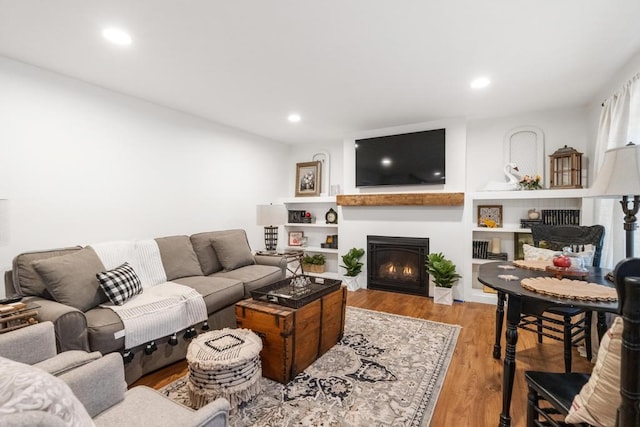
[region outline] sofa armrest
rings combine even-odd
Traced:
[[[38,312],[38,319],[41,321],[50,321],[54,324],[55,335],[57,343],[58,352],[70,350],[79,350],[90,351],[86,318],[83,312],[73,307],[69,306],[50,300],[38,297],[29,297],[28,301],[32,302],[39,305]]]
[[[2,427],[68,427],[68,425],[62,418],[44,411],[37,410],[31,410],[27,411],[2,415]]]
[[[191,420],[192,426],[205,427],[224,427],[228,425],[228,420],[230,408],[230,404],[228,400],[224,398],[218,398],[211,402],[210,402],[193,413]]]
[[[127,389],[124,374],[124,368],[122,357],[119,353],[111,353],[92,362],[76,368],[58,376],[70,387],[74,394],[78,398],[92,418],[101,412],[123,400]]]
[[[0,356],[23,363],[31,365],[56,356],[56,344],[54,330],[54,325],[50,322],[43,322],[9,332],[10,333],[0,334]]]
[[[255,255],[254,257],[256,264],[262,265],[266,265],[275,266],[280,268],[282,273],[283,279],[286,275],[287,260],[284,257],[274,256]]]

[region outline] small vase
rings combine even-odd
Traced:
[[[451,305],[453,304],[452,288],[447,288],[436,286],[434,289],[434,303],[440,304]]]
[[[361,288],[358,278],[360,277],[358,276],[343,276],[343,281],[346,285],[348,290],[351,291],[355,291]]]
[[[540,213],[534,208],[535,209],[530,209],[528,212],[528,218],[532,220],[536,220],[539,219]]]

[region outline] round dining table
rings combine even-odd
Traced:
[[[478,273],[478,281],[484,285],[497,291],[498,300],[496,308],[495,342],[493,352],[493,357],[499,359],[501,355],[501,337],[503,328],[505,299],[507,299],[507,324],[505,334],[506,341],[503,368],[503,400],[499,423],[499,427],[507,427],[511,425],[510,407],[515,374],[516,360],[516,346],[518,338],[517,328],[522,313],[538,315],[553,306],[575,307],[597,312],[598,333],[601,337],[606,331],[605,312],[618,313],[618,301],[603,301],[581,300],[550,295],[526,289],[521,286],[521,280],[526,278],[545,277],[555,276],[547,271],[528,269],[514,266],[512,262],[499,261],[486,263],[479,266]],[[614,284],[606,279],[606,275],[610,270],[590,266],[588,275],[583,279],[590,283],[594,283],[615,288]]]

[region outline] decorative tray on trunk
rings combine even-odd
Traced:
[[[315,300],[341,287],[341,280],[322,278],[313,276],[297,275],[251,291],[252,297],[256,300],[260,300],[274,303],[293,308],[298,308]]]

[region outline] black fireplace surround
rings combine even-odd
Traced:
[[[381,236],[367,236],[367,287],[371,289],[405,293],[417,295],[428,296],[428,276],[425,264],[425,258],[429,251],[429,238]]]

